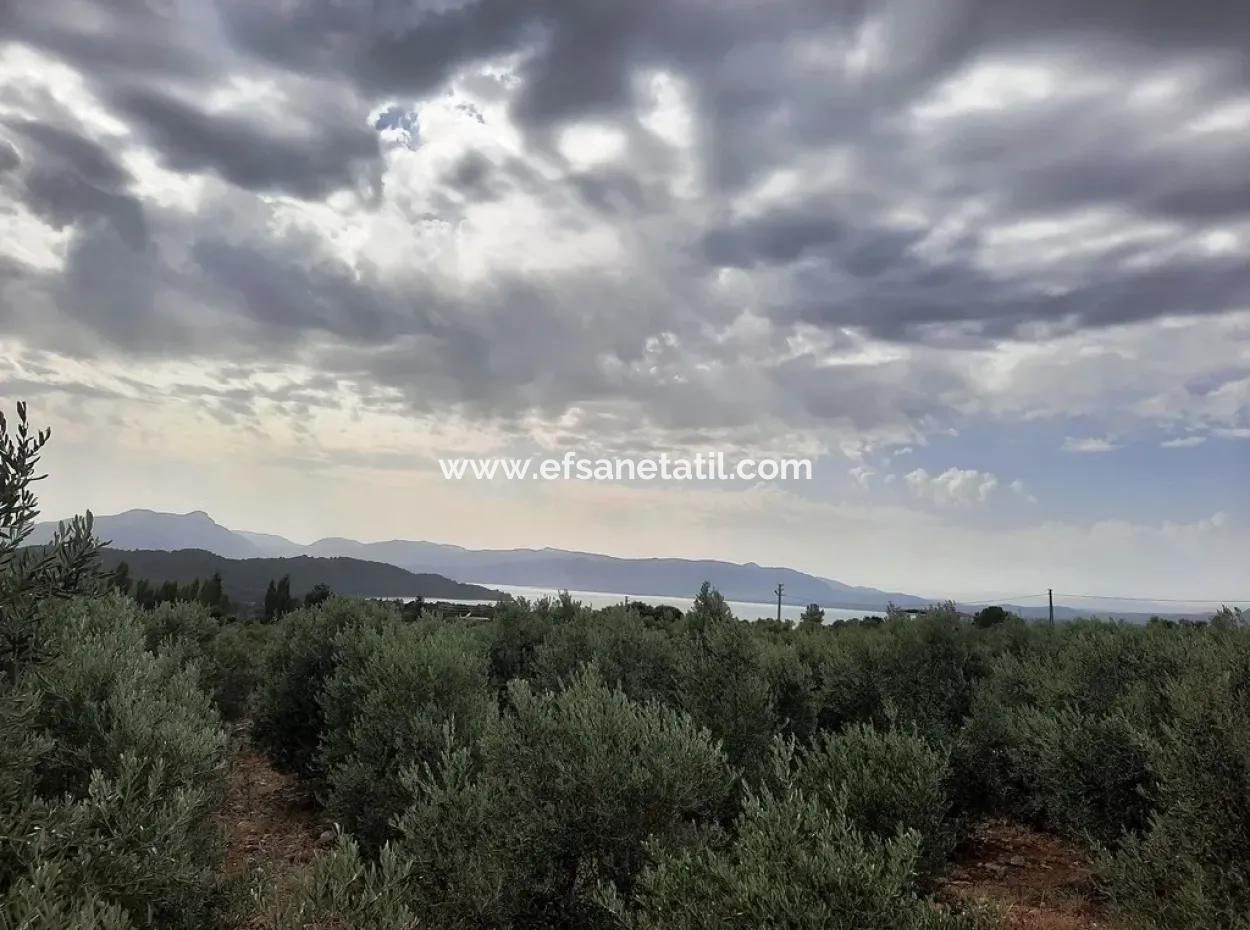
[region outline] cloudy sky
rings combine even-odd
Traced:
[[[1250,3],[1200,2],[713,0],[467,0],[8,0],[0,9],[0,400],[29,399],[36,420],[54,425],[45,512],[205,509],[225,525],[311,539],[327,534],[779,562],[847,581],[932,594],[1006,594],[1045,590],[1217,598],[1250,594],[1250,88]],[[706,449],[812,456],[816,480],[767,485],[447,483],[436,468],[437,456],[678,454]]]

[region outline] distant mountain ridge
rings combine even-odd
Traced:
[[[220,525],[203,511],[175,514],[139,509],[132,509],[116,515],[94,517],[96,534],[117,549],[142,549],[155,550],[202,549],[223,557],[237,559],[262,557],[270,554],[241,535]],[[47,543],[57,525],[54,521],[37,524],[29,542],[36,545]]]
[[[96,516],[96,533],[116,550],[160,550],[199,549],[231,559],[316,557],[325,558],[344,557],[395,566],[408,571],[497,584],[618,593],[623,595],[691,597],[706,579],[728,599],[769,603],[778,582],[784,585],[785,604],[817,603],[824,607],[882,611],[890,601],[902,607],[921,607],[932,601],[910,594],[849,585],[790,569],[722,561],[667,558],[632,559],[557,549],[474,550],[455,545],[409,540],[392,540],[368,543],[333,536],[304,545],[275,534],[230,530],[202,511],[174,514],[132,509],[121,514]],[[56,523],[39,523],[31,543],[48,542]]]
[[[238,605],[261,604],[269,582],[289,575],[292,594],[299,597],[321,583],[327,584],[334,593],[365,597],[409,597],[496,600],[500,592],[478,585],[461,583],[437,574],[417,574],[389,564],[342,557],[330,558],[309,557],[230,559],[202,549],[156,550],[129,550],[106,548],[101,555],[105,568],[112,570],[125,561],[132,581],[144,579],[157,586],[166,580],[183,584],[221,573],[225,594]]]

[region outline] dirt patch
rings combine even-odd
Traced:
[[[1003,930],[1117,930],[1096,897],[1088,862],[1079,849],[1053,836],[1005,822],[988,822],[975,827],[965,850],[944,878],[942,898],[953,901],[976,901],[989,903],[1004,911]]]
[[[249,747],[246,732],[242,729],[234,734],[235,751],[228,777],[226,798],[217,819],[226,839],[225,875],[255,892],[265,889],[246,909],[256,911],[240,916],[243,927],[265,927],[265,918],[258,912],[266,907],[261,899],[280,894],[296,870],[327,845],[321,841],[326,828],[320,821],[317,806],[311,792],[294,777],[275,770],[266,757]]]

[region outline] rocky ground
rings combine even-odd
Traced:
[[[1118,930],[1097,899],[1087,859],[1076,847],[1057,838],[1014,824],[994,820],[976,826],[965,849],[945,877],[941,896],[948,901],[965,900],[988,903],[1003,912],[1003,930]]]

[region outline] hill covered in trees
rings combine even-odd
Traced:
[[[122,563],[126,563],[129,577],[135,581],[145,580],[155,587],[167,582],[185,584],[220,574],[225,595],[236,605],[255,605],[263,602],[268,585],[276,579],[289,575],[291,594],[300,598],[321,583],[337,593],[366,597],[412,597],[495,600],[500,593],[482,586],[458,582],[438,574],[414,573],[392,565],[350,558],[318,558],[314,557],[229,559],[201,549],[185,549],[173,551],[102,549],[101,557],[105,569],[114,570]]]

